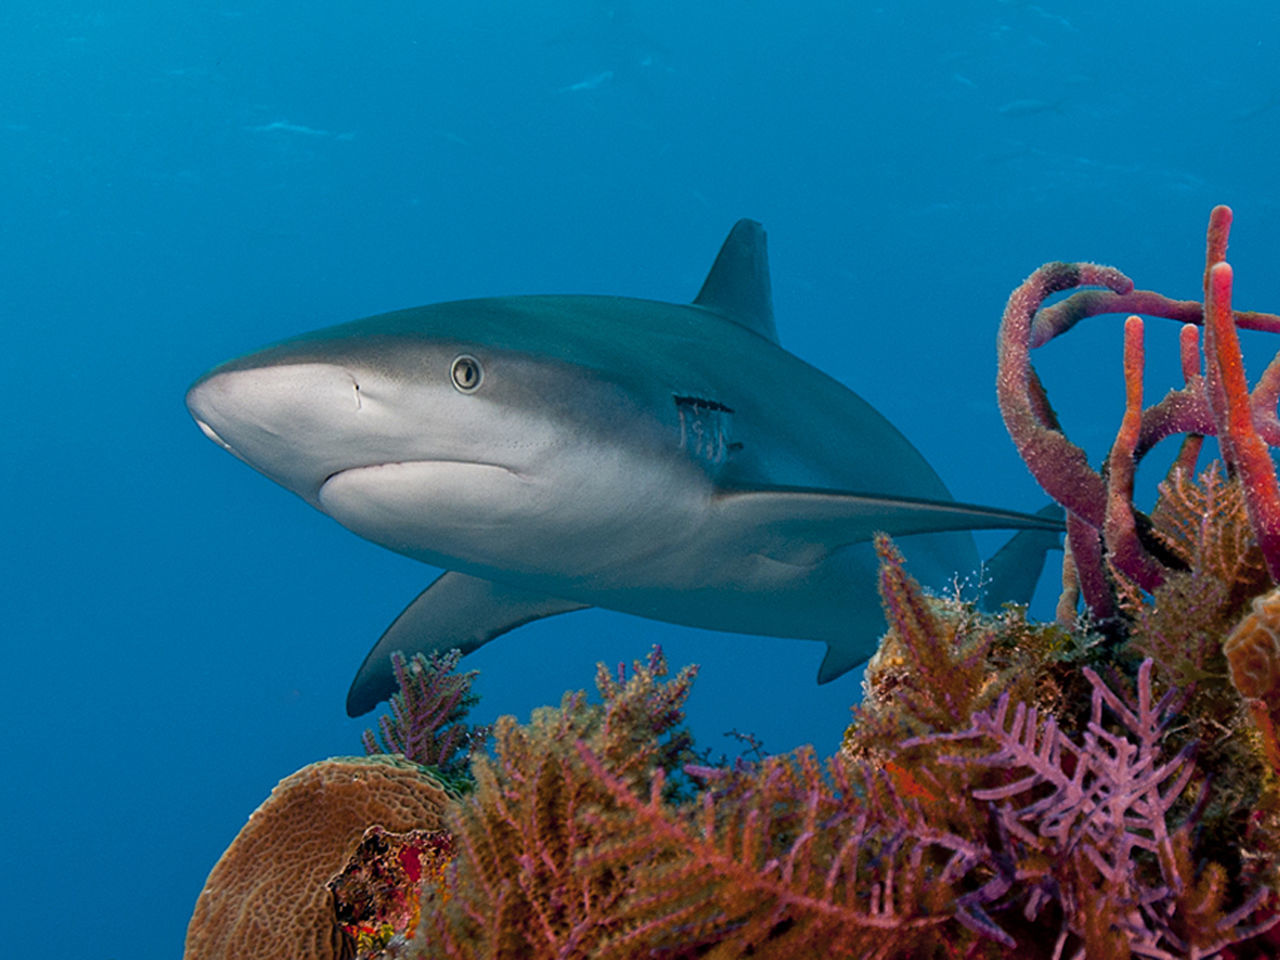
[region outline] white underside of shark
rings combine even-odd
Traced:
[[[856,394],[780,347],[774,327],[763,229],[746,219],[733,227],[696,301],[686,305],[607,296],[524,296],[443,303],[381,315],[298,337],[222,365],[198,380],[186,395],[190,411],[208,437],[363,538],[447,571],[411,603],[369,653],[350,690],[347,712],[358,716],[395,691],[389,654],[461,648],[465,653],[528,621],[592,606],[715,630],[824,641],[829,648],[818,681],[831,680],[870,656],[883,629],[870,539],[879,530],[899,538],[917,577],[937,584],[974,572],[979,562],[969,529],[1018,528],[1056,534],[1058,520],[954,502],[937,474],[901,433]]]

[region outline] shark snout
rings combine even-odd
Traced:
[[[280,484],[312,501],[325,478],[336,471],[350,467],[359,429],[356,419],[363,407],[359,384],[351,372],[340,366],[317,362],[243,369],[216,369],[194,383],[185,396],[188,409],[205,436]]]

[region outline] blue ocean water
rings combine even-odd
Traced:
[[[344,717],[345,690],[369,645],[434,572],[361,541],[205,441],[181,403],[187,383],[214,363],[286,335],[398,307],[491,293],[578,292],[690,300],[731,223],[749,215],[768,227],[776,313],[783,345],[858,390],[907,432],[961,499],[1035,510],[1044,500],[1007,440],[993,401],[994,333],[1007,292],[1045,259],[1093,259],[1121,266],[1142,286],[1198,298],[1206,217],[1213,203],[1233,204],[1238,306],[1280,308],[1280,204],[1273,173],[1280,132],[1280,12],[1257,2],[1223,3],[981,0],[849,2],[550,0],[538,3],[131,3],[11,0],[0,9],[0,262],[4,262],[2,499],[6,552],[2,628],[8,769],[0,789],[1,893],[28,948],[47,956],[157,960],[179,955],[188,916],[209,867],[277,780],[316,758],[359,751],[360,722]],[[591,681],[595,661],[633,660],[660,641],[674,665],[701,663],[690,716],[703,745],[732,750],[724,730],[752,731],[779,752],[806,741],[833,750],[860,691],[860,671],[818,689],[819,644],[709,634],[595,611],[529,626],[476,653],[483,717],[527,711]],[[1122,403],[1119,324],[1111,317],[1085,323],[1036,360],[1071,436],[1098,458],[1113,437]],[[1174,325],[1148,325],[1148,391],[1178,385]],[[1254,375],[1275,346],[1249,335]]]

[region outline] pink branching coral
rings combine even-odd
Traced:
[[[905,746],[970,740],[994,745],[992,751],[980,756],[944,758],[944,762],[1004,769],[1015,776],[997,786],[972,790],[973,798],[991,803],[997,844],[988,861],[998,872],[978,896],[990,910],[1017,902],[1025,916],[1034,920],[1052,903],[1061,919],[1053,957],[1119,956],[1129,952],[1148,957],[1213,956],[1226,946],[1254,937],[1280,922],[1280,913],[1249,923],[1269,893],[1259,884],[1232,912],[1221,914],[1227,883],[1222,868],[1192,871],[1190,857],[1195,807],[1182,796],[1195,773],[1190,742],[1170,758],[1162,750],[1166,732],[1179,711],[1182,697],[1172,688],[1156,702],[1152,687],[1153,661],[1147,659],[1138,670],[1136,703],[1125,702],[1088,667],[1083,672],[1092,687],[1091,713],[1079,743],[1067,735],[1053,715],[1041,720],[1035,708],[1020,703],[1010,712],[1011,698],[1004,694],[993,709],[975,712],[970,730],[910,740]],[[1120,722],[1113,732],[1103,723],[1107,712]],[[1185,820],[1173,826],[1173,811],[1181,806]]]

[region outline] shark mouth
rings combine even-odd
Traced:
[[[326,476],[319,486],[321,493],[331,482],[341,478],[353,478],[357,475],[369,479],[376,479],[380,474],[389,480],[401,480],[405,475],[428,474],[434,471],[473,468],[477,470],[496,470],[522,480],[529,480],[527,476],[512,468],[501,464],[482,461],[463,460],[442,458],[430,458],[367,464],[339,469]]]
[[[235,452],[230,445],[219,436],[216,431],[203,420],[198,418],[194,418],[196,423],[205,436],[225,450],[234,454]]]
[[[452,460],[418,460],[354,467],[331,474],[316,491],[314,504],[323,512],[361,536],[408,555],[421,557],[427,544],[442,557],[462,558],[469,554],[477,536],[496,535],[493,531],[506,531],[510,524],[536,513],[547,493],[546,488],[502,465]]]

